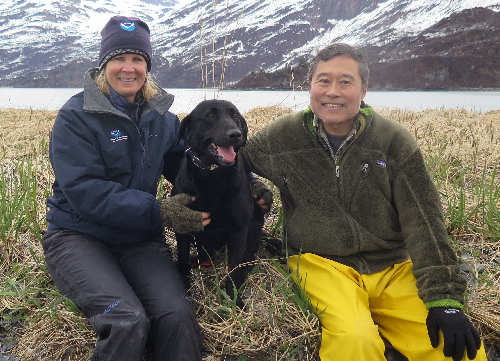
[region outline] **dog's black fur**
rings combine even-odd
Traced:
[[[261,208],[255,204],[252,196],[249,177],[236,153],[245,144],[248,131],[246,121],[231,102],[220,100],[208,100],[200,103],[194,109],[181,123],[177,140],[182,138],[195,154],[187,150],[171,194],[187,193],[197,197],[190,208],[198,211],[209,212],[211,221],[202,231],[189,234],[176,234],[178,249],[178,262],[180,273],[188,290],[190,286],[189,277],[192,264],[189,259],[190,243],[195,239],[200,264],[211,259],[219,251],[227,246],[229,274],[225,284],[226,293],[234,300],[234,289],[239,290],[253,266],[238,266],[254,260],[259,246],[264,217]],[[243,307],[241,297],[237,296],[237,305]]]

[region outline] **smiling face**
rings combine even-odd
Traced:
[[[145,81],[147,73],[147,62],[141,55],[133,54],[121,54],[114,57],[107,62],[104,69],[107,82],[113,89],[129,101],[134,102],[137,93],[141,88]]]
[[[367,85],[363,86],[361,77],[358,68],[358,62],[347,56],[339,55],[327,61],[319,61],[312,77],[310,91],[309,89],[311,110],[322,120],[325,130],[330,134],[343,136],[348,134],[351,130],[356,116],[359,110],[361,102],[366,94],[367,89]]]

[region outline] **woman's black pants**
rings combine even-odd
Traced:
[[[79,307],[98,336],[92,360],[100,360],[141,361],[147,342],[152,346],[154,361],[179,360],[200,361],[203,340],[201,330],[196,320],[196,316],[168,247],[164,240],[160,239],[119,247],[111,247],[89,236],[66,230],[46,232],[43,238],[43,246],[48,269],[58,289]]]

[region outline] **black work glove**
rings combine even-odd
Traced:
[[[461,310],[447,307],[436,307],[430,309],[426,321],[428,332],[432,347],[436,348],[439,343],[439,328],[442,332],[444,337],[444,357],[452,357],[454,361],[458,361],[462,359],[467,348],[467,357],[472,360],[476,357],[477,351],[481,345],[479,334],[466,315]]]
[[[187,207],[192,201],[190,194],[179,194],[172,197],[167,198],[161,202],[160,209],[160,214],[163,226],[166,227],[172,228],[175,232],[183,234],[203,230],[203,221],[201,212],[195,211]]]
[[[268,210],[263,210],[264,214],[268,213],[271,209],[273,204],[274,196],[269,186],[257,178],[253,178],[250,183],[252,194],[253,195],[257,196],[257,200],[263,199]]]

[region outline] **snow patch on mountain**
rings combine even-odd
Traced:
[[[182,66],[200,61],[201,53],[206,51],[207,59],[233,59],[248,72],[261,69],[272,71],[297,62],[302,57],[308,57],[319,49],[335,41],[341,41],[356,45],[384,45],[403,37],[416,35],[453,13],[476,7],[484,7],[496,11],[500,11],[500,0],[339,0],[334,3],[329,0],[150,0],[2,0],[0,7],[0,78],[8,79],[34,72],[49,70],[75,59],[86,58],[97,61],[101,29],[111,16],[118,14],[139,17],[147,22],[151,30],[154,53],[164,58],[170,66]],[[339,8],[350,11],[350,15],[335,12]]]
[[[354,45],[362,45],[371,44],[381,46],[404,36],[412,36],[419,33],[452,14],[467,9],[477,7],[483,7],[498,11],[500,3],[496,0],[465,0],[461,1],[439,0],[432,1],[426,0],[389,0],[379,4],[371,12],[364,12],[349,20],[338,20],[332,19],[328,21],[330,28],[312,40],[288,54],[284,54],[282,61],[267,69],[269,71],[277,70],[294,59],[313,53],[327,45],[333,42],[344,42]],[[397,15],[397,20],[388,23],[388,19]]]

